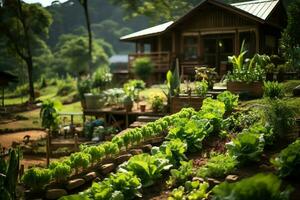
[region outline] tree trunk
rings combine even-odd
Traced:
[[[88,8],[88,0],[85,0],[83,5],[84,9],[85,16],[88,33],[89,45],[89,73],[91,73],[92,65],[92,41],[93,43],[92,38],[92,32],[90,22],[90,20]]]
[[[26,47],[27,55],[24,59],[27,65],[28,73],[29,84],[29,88],[30,102],[32,102],[35,100],[34,89],[33,79],[32,75],[33,65],[32,55],[31,51],[29,38],[27,26],[26,21],[23,14],[22,8],[22,4],[20,0],[18,0],[19,17],[23,27],[25,37],[25,41]]]

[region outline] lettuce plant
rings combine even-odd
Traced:
[[[179,139],[172,139],[174,140],[166,141],[159,147],[153,147],[151,151],[152,155],[161,155],[161,157],[166,158],[170,161],[170,163],[174,165],[174,166],[178,166],[180,163],[180,161],[185,160],[187,159],[185,155],[185,154],[187,150],[187,144]]]
[[[239,95],[235,95],[228,91],[226,91],[222,93],[217,96],[217,99],[225,104],[225,108],[226,112],[231,113],[236,106],[237,108]]]
[[[51,172],[49,169],[35,168],[31,168],[26,171],[22,178],[22,182],[26,185],[30,187],[33,191],[39,191],[41,190],[50,182],[51,178]]]
[[[83,151],[83,152],[88,154],[90,155],[90,159],[93,166],[96,162],[100,162],[102,158],[103,158],[105,153],[105,149],[101,146],[92,146],[90,147],[86,147]]]
[[[243,200],[266,199],[271,200],[289,200],[289,195],[291,191],[289,188],[284,191],[281,191],[281,182],[275,175],[269,174],[258,174],[252,177],[247,178],[235,183],[231,183],[225,182],[219,185],[214,187],[212,191],[213,195],[213,200],[222,200],[226,199]]]
[[[244,164],[248,162],[254,161],[258,161],[263,151],[264,147],[264,140],[263,135],[244,132],[243,132],[239,134],[238,134],[236,138],[232,139],[232,141],[226,144],[227,149],[228,149],[230,155],[236,157],[236,158],[240,163]]]
[[[182,186],[173,190],[168,198],[168,200],[192,200],[207,199],[209,194],[207,191],[209,187],[209,184],[205,182],[201,183],[199,181],[195,181],[191,182],[192,181],[187,181],[184,187]]]
[[[181,163],[181,167],[180,165],[179,169],[171,169],[170,174],[171,172],[171,176],[170,176],[168,181],[166,182],[169,188],[176,186],[175,187],[180,185],[184,183],[193,175],[193,162],[192,160],[188,162],[182,161]]]
[[[156,179],[160,178],[162,176],[162,172],[170,169],[172,166],[167,159],[162,158],[149,155],[150,154],[141,154],[132,157],[125,163],[121,165],[119,171],[122,172],[127,172],[131,171],[132,172],[140,178],[142,183],[143,187],[148,187],[154,184]]]
[[[79,169],[82,168],[82,169],[87,168],[90,162],[91,156],[89,154],[81,152],[77,152],[72,154],[71,153],[70,160],[70,166],[75,169],[75,173],[78,174]]]
[[[112,157],[118,154],[119,152],[119,148],[117,144],[112,142],[104,142],[102,146],[104,149],[106,157]]]
[[[284,177],[290,177],[288,176],[299,177],[300,175],[300,139],[299,139],[294,142],[295,143],[290,144],[287,148],[283,149],[277,157],[271,161],[277,169],[279,174],[279,176]]]
[[[115,174],[112,174],[101,182],[99,183],[93,183],[91,189],[87,192],[88,196],[92,199],[102,200],[111,199],[133,199],[137,197],[142,197],[142,196],[139,190],[141,189],[141,183],[139,178],[131,172],[125,172],[127,173],[119,172]]]
[[[197,172],[197,175],[204,178],[209,177],[216,178],[223,177],[234,171],[236,167],[237,163],[236,159],[233,157],[227,154],[220,154],[214,153],[203,167],[202,165]]]
[[[64,162],[60,162],[56,161],[57,162],[52,162],[49,167],[50,171],[51,169],[51,174],[54,179],[55,177],[56,182],[60,183],[66,181],[71,173],[72,171],[70,166]]]

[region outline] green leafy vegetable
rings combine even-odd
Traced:
[[[238,104],[238,100],[239,96],[237,95],[235,95],[228,91],[226,91],[222,93],[217,96],[217,99],[225,104],[225,108],[226,112],[231,113],[233,110]]]
[[[51,171],[47,169],[35,168],[31,168],[26,171],[22,178],[22,182],[28,186],[34,191],[39,191],[43,189],[44,189],[45,185],[49,183],[51,178]]]
[[[180,165],[179,169],[171,169],[170,174],[171,172],[171,176],[170,176],[168,181],[166,182],[169,187],[175,187],[180,185],[184,183],[193,175],[193,162],[192,160],[188,162],[182,161],[181,163],[181,167]]]

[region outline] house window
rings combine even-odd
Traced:
[[[268,34],[265,38],[265,50],[267,54],[276,54],[276,40],[275,36],[269,35]]]
[[[188,36],[184,36],[183,39],[183,50],[184,60],[196,60],[198,57],[198,36],[196,35],[190,35]]]

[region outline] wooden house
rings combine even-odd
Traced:
[[[181,75],[193,75],[195,66],[206,66],[215,67],[217,71],[221,76],[226,73],[228,65],[228,56],[239,53],[241,44],[245,39],[245,45],[248,51],[248,56],[258,53],[263,54],[278,54],[279,39],[282,31],[286,25],[287,21],[287,15],[281,0],[260,0],[244,2],[240,3],[228,4],[218,0],[202,0],[198,5],[176,21],[171,21],[121,37],[121,41],[136,43],[136,52],[129,54],[128,61],[129,72],[131,71],[133,61],[137,58],[147,56],[151,58],[155,65],[155,74],[163,77],[177,57],[180,63]]]

